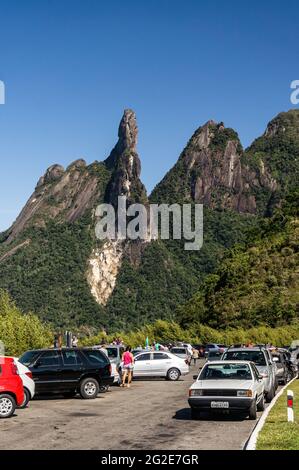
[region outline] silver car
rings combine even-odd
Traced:
[[[177,356],[186,361],[190,366],[191,360],[191,356],[187,348],[188,347],[172,347],[170,350],[171,353]]]
[[[221,358],[222,360],[229,361],[249,361],[254,363],[261,376],[263,377],[265,393],[266,402],[270,402],[274,398],[277,386],[276,367],[273,362],[269,357],[270,356],[269,351],[262,347],[248,347],[246,348],[228,348],[224,353]]]
[[[174,381],[178,380],[181,375],[187,375],[189,371],[189,367],[185,360],[169,352],[150,351],[148,352],[143,352],[135,356],[135,361],[133,373],[133,378],[152,377],[163,377],[168,380]]]

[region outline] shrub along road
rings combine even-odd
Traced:
[[[187,400],[189,386],[193,381],[192,375],[197,372],[197,368],[192,367],[189,375],[176,382],[168,382],[164,380],[135,381],[130,389],[123,389],[113,386],[111,391],[94,400],[52,398],[48,399],[36,399],[30,403],[29,409],[17,410],[15,417],[0,422],[1,441],[0,449],[137,449],[187,450],[192,449],[242,449],[256,423],[245,418],[234,416],[206,416],[201,420],[192,421]]]

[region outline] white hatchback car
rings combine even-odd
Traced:
[[[169,380],[174,381],[178,380],[181,375],[187,375],[189,372],[189,366],[186,361],[171,353],[166,351],[149,351],[140,353],[135,356],[135,362],[133,372],[133,378],[152,377],[163,377]]]
[[[23,382],[24,392],[24,400],[20,408],[25,408],[28,404],[30,400],[34,397],[35,393],[35,383],[32,377],[32,372],[29,370],[30,369],[18,361],[18,359],[14,358],[14,360],[18,369],[19,375],[21,378]]]
[[[265,407],[264,396],[264,383],[263,378],[259,373],[254,363],[246,361],[219,361],[215,362],[207,362],[199,374],[196,381],[189,390],[189,397],[188,401],[191,408],[191,413],[193,418],[199,417],[199,411],[208,411],[219,410],[244,412],[248,414],[250,419],[256,420],[257,416],[257,411],[263,411]]]

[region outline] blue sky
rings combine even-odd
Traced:
[[[18,0],[0,0],[0,79],[6,84],[6,105],[0,105],[0,231],[8,228],[31,193],[40,175],[53,163],[68,164],[76,158],[83,157],[89,162],[106,158],[117,139],[117,128],[124,108],[131,107],[136,111],[139,125],[139,152],[142,162],[142,179],[150,191],[174,163],[194,130],[209,119],[224,121],[226,126],[236,128],[245,146],[264,131],[267,122],[279,112],[293,107],[290,102],[290,82],[299,78],[299,1],[216,0],[212,2],[197,0]]]

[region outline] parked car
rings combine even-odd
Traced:
[[[222,344],[210,343],[205,345],[205,356],[207,359],[209,352],[220,352],[221,354],[226,350],[226,346]]]
[[[114,383],[118,383],[120,380],[119,372],[119,368],[122,358],[122,356],[125,350],[124,346],[120,345],[110,345],[106,346],[101,346],[100,349],[101,350],[107,355],[112,367],[112,375],[114,378]]]
[[[17,367],[13,358],[9,357],[0,357],[0,419],[4,418],[8,418],[12,416],[15,412],[16,406],[22,406],[24,399],[24,392],[22,379],[19,376]]]
[[[231,411],[244,412],[248,414],[250,419],[255,420],[257,416],[257,411],[263,411],[265,407],[264,398],[264,385],[263,378],[259,373],[253,362],[245,361],[219,361],[205,364],[198,376],[195,376],[196,381],[189,390],[189,397],[188,401],[191,408],[192,419],[200,416],[200,411],[208,411],[219,410],[229,412]]]
[[[177,356],[182,359],[186,362],[186,364],[190,365],[191,361],[191,356],[187,348],[185,347],[173,347],[170,349],[170,353]]]
[[[264,382],[265,396],[267,402],[271,402],[275,395],[277,379],[276,378],[276,370],[273,365],[273,362],[269,361],[269,356],[265,348],[259,347],[249,347],[245,348],[230,348],[225,351],[221,358],[222,360],[227,361],[239,360],[240,361],[249,361],[254,363],[260,374],[263,378]]]
[[[142,352],[147,352],[151,350],[149,349],[140,349],[136,348],[138,349],[133,349],[132,352],[133,356],[137,356],[136,355],[141,353]]]
[[[32,400],[35,394],[35,382],[34,382],[32,373],[28,367],[19,362],[17,358],[14,358],[15,362],[17,366],[19,375],[21,378],[23,383],[24,393],[24,400],[22,404],[19,408],[26,408],[30,400]]]
[[[206,359],[208,362],[217,361],[221,360],[222,353],[220,351],[210,350],[207,355]]]
[[[114,379],[111,374],[112,368],[109,360],[107,356],[104,352],[90,348],[67,348],[63,349],[48,349],[28,351],[18,360],[23,364],[29,368],[33,375],[36,387],[36,394],[61,394],[67,397],[72,397],[79,393],[82,398],[87,399],[94,399],[98,394],[102,386],[112,385]]]
[[[284,385],[292,379],[297,376],[298,370],[296,365],[292,362],[291,353],[284,348],[276,348],[278,349],[272,352],[273,361],[275,362],[277,369],[276,375],[277,375],[278,382]]]
[[[149,351],[135,355],[135,361],[133,375],[134,378],[151,377],[164,377],[168,380],[174,381],[178,380],[181,375],[186,375],[189,371],[189,367],[185,360],[169,352],[163,351]]]

